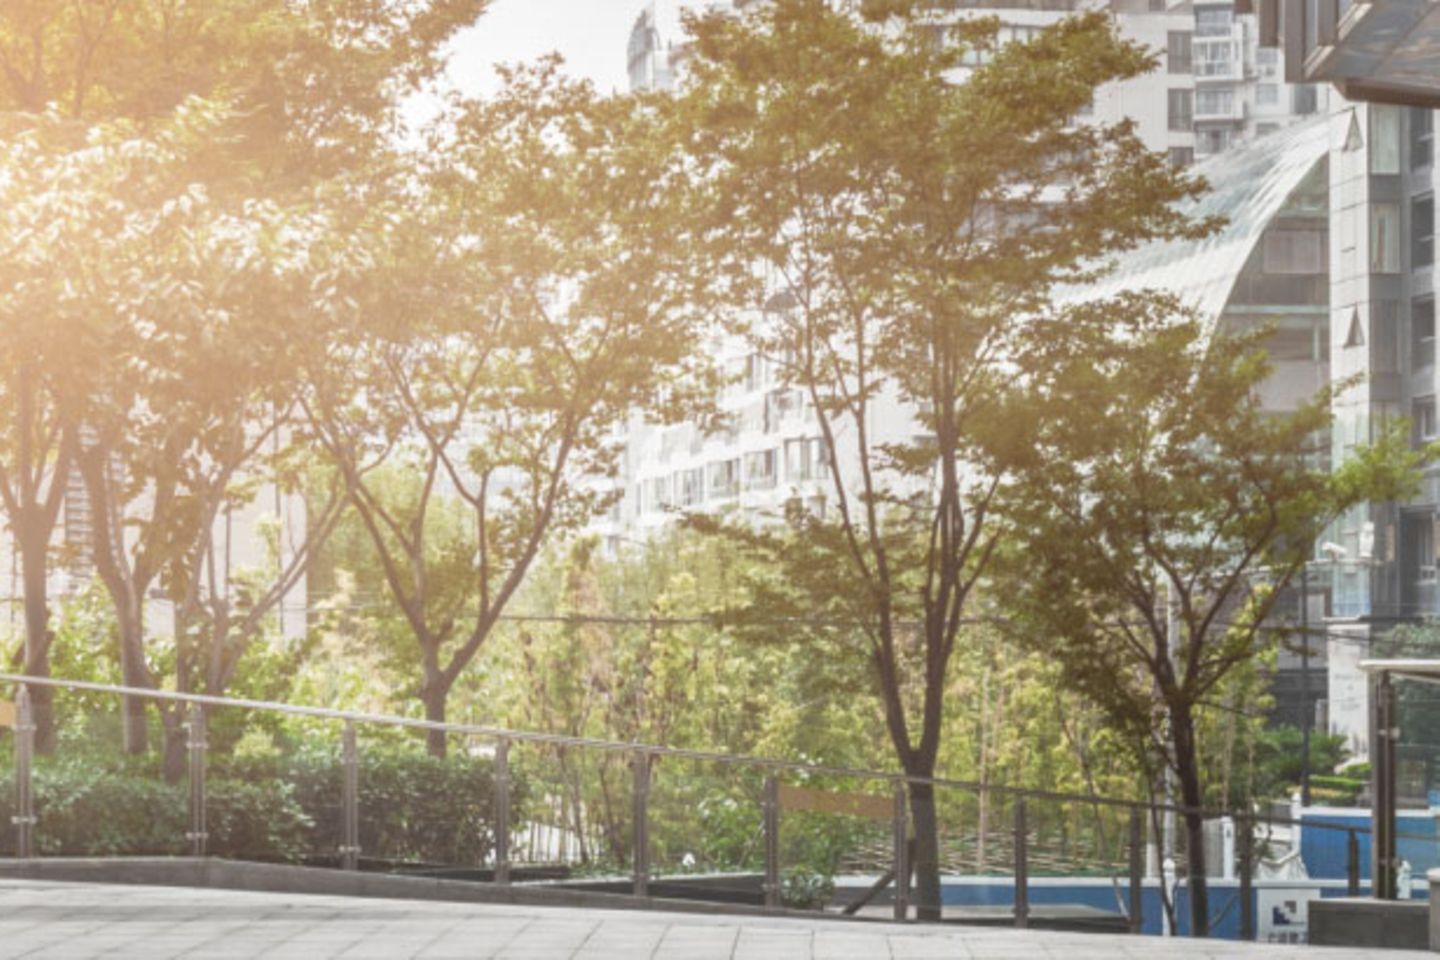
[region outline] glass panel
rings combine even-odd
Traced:
[[[1400,170],[1401,136],[1400,123],[1400,111],[1397,107],[1378,105],[1371,105],[1369,109],[1370,127],[1370,150],[1371,172],[1375,174],[1397,174]]]
[[[1400,234],[1399,209],[1397,205],[1392,203],[1377,203],[1371,207],[1370,230],[1371,254],[1370,268],[1372,273],[1398,273],[1400,269]]]

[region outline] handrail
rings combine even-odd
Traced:
[[[484,725],[455,723],[242,698],[235,698],[0,672],[0,683],[86,691],[206,706],[248,709],[339,721],[452,733],[500,741],[525,742],[564,747],[578,747],[757,768],[762,771],[784,771],[938,787],[1022,798],[1180,814],[1196,812],[1207,818],[1237,816],[1236,811],[1082,794],[1077,794],[900,773],[656,745],[633,741],[618,741],[518,730]],[[1239,814],[1252,822],[1370,834],[1369,827],[1246,813]],[[1435,841],[1435,836],[1401,833],[1396,837]]]

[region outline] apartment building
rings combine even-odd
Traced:
[[[777,512],[786,500],[797,496],[816,510],[824,510],[827,480],[821,468],[832,455],[844,470],[846,437],[834,437],[835,452],[825,448],[803,395],[779,386],[766,358],[748,353],[740,343],[715,344],[715,355],[733,383],[718,400],[732,426],[721,434],[705,435],[690,424],[660,429],[636,420],[620,432],[624,448],[617,485],[624,496],[594,529],[617,542],[641,538],[673,521],[673,508]],[[1155,51],[1160,64],[1153,74],[1104,87],[1077,122],[1110,123],[1131,118],[1144,142],[1180,166],[1212,157],[1317,115],[1325,95],[1318,87],[1285,85],[1277,51],[1260,49],[1254,16],[1236,14],[1232,4],[1165,3],[1160,0],[1109,0],[1107,5],[1125,34]],[[635,90],[672,89],[682,81],[687,53],[681,23],[682,10],[736,12],[759,0],[654,0],[639,10],[630,35],[626,57],[631,85]],[[1000,42],[1021,41],[1089,4],[1081,0],[935,0],[935,29],[963,18],[994,17],[1000,21]],[[876,437],[903,437],[916,429],[912,418],[900,402],[878,402],[868,429]],[[984,55],[977,52],[969,62],[978,66]]]

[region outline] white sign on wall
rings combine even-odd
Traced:
[[[1262,942],[1279,943],[1306,943],[1308,938],[1308,900],[1317,895],[1317,890],[1311,888],[1265,888],[1256,890],[1257,903],[1256,914],[1258,940]]]

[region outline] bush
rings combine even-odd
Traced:
[[[156,779],[127,772],[99,770],[69,762],[37,765],[32,781],[38,821],[35,834],[37,853],[54,856],[171,855],[186,853],[187,802],[185,792]],[[13,782],[9,776],[4,785],[6,823],[13,812]]]
[[[482,864],[494,849],[492,768],[489,759],[455,755],[442,761],[417,752],[384,751],[363,753],[360,771],[360,842],[363,856],[401,862],[472,866]],[[188,783],[167,784],[142,761],[120,759],[107,762],[75,757],[38,759],[33,776],[39,854],[49,856],[183,855],[189,853]],[[315,753],[280,760],[272,758],[212,762],[207,783],[208,851],[217,857],[274,862],[332,862],[339,855],[342,769],[337,757]],[[13,770],[0,771],[0,823],[8,824],[14,812]],[[14,830],[0,830],[0,854],[14,854]],[[523,802],[523,787],[512,779],[515,809]]]
[[[208,849],[212,855],[239,860],[298,862],[308,854],[314,829],[314,821],[296,800],[291,785],[276,782],[254,783],[231,780],[212,780],[207,785],[207,815]]]

